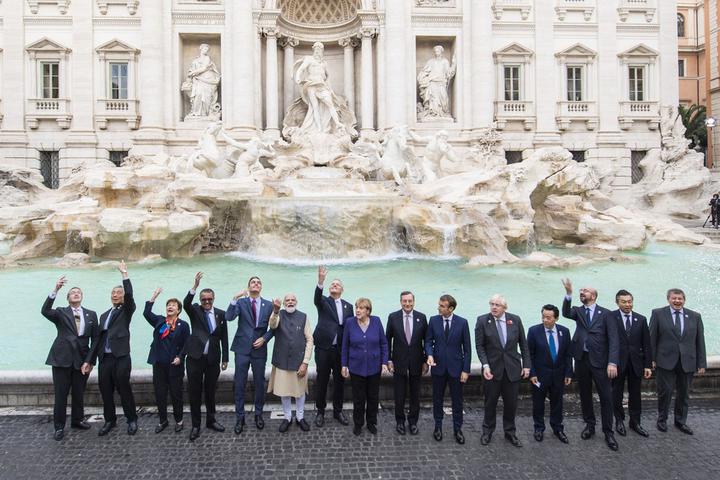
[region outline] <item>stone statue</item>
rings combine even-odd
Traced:
[[[218,139],[221,138],[230,146],[240,150],[245,150],[246,146],[241,143],[236,141],[225,133],[220,122],[211,122],[202,134],[195,149],[190,155],[187,162],[186,171],[190,172],[194,170],[199,170],[206,173],[208,177],[215,178],[229,178],[235,173],[237,160],[231,156],[227,156],[218,144]]]
[[[434,119],[453,120],[450,109],[448,90],[450,81],[455,75],[456,71],[456,59],[454,55],[451,63],[443,56],[444,48],[439,45],[433,47],[434,57],[428,60],[423,68],[418,75],[417,79],[419,88],[419,93],[423,103],[418,105],[418,110],[420,121]]]
[[[182,89],[186,94],[190,101],[190,112],[186,115],[185,119],[199,119],[208,118],[216,120],[220,118],[220,106],[218,102],[218,90],[221,76],[211,58],[208,54],[209,50],[209,45],[205,44],[201,44],[199,48],[199,54],[191,63],[187,73],[187,80],[182,84]]]
[[[426,152],[425,156],[435,172],[438,172],[444,175],[450,175],[462,172],[462,164],[458,160],[457,156],[454,149],[448,142],[448,132],[444,130],[440,130],[431,138],[426,147]]]
[[[418,157],[409,142],[413,140],[417,142],[427,142],[428,140],[415,134],[405,125],[395,127],[387,134],[382,143],[383,151],[379,163],[378,178],[383,179],[393,179],[399,185],[406,183],[418,184],[434,181],[437,177],[428,161],[422,157]]]
[[[262,157],[273,158],[276,154],[272,144],[272,140],[266,138],[254,137],[245,144],[235,143],[240,145],[244,149],[241,153],[240,150],[235,150],[231,155],[231,159],[238,158],[235,160],[235,169],[232,178],[244,178],[263,171],[265,167],[259,162]]]
[[[660,125],[662,152],[661,157],[664,162],[669,163],[680,159],[687,153],[691,141],[685,137],[686,129],[682,122],[682,119],[676,106],[663,106],[661,109],[661,121]]]

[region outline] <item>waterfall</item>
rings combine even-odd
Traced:
[[[452,224],[442,226],[443,238],[443,256],[451,256],[453,253],[453,249],[455,241],[457,229],[457,225]]]
[[[537,250],[537,240],[534,226],[532,224],[527,236],[526,245],[526,254],[529,255]]]

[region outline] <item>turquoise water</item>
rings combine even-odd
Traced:
[[[327,284],[333,277],[341,278],[345,285],[345,298],[352,302],[361,295],[373,301],[373,313],[386,320],[389,312],[399,309],[399,292],[408,288],[416,293],[417,309],[429,315],[436,313],[437,298],[444,293],[452,294],[458,301],[457,314],[469,319],[473,329],[476,316],[488,312],[487,301],[495,293],[501,293],[508,299],[509,311],[521,315],[526,328],[540,322],[539,308],[546,303],[561,304],[564,292],[560,279],[568,275],[574,282],[576,293],[581,286],[590,285],[599,289],[599,305],[614,309],[614,292],[623,287],[635,295],[635,310],[649,317],[650,309],[665,305],[665,291],[671,287],[682,287],[687,293],[687,307],[703,313],[708,354],[720,354],[720,313],[718,306],[720,252],[708,249],[659,244],[651,246],[643,253],[629,254],[633,262],[609,262],[566,270],[547,270],[514,266],[468,269],[459,260],[387,259],[364,263],[330,265]],[[192,284],[196,271],[206,272],[201,287],[212,287],[216,292],[216,307],[225,308],[234,293],[243,289],[251,275],[259,275],[263,281],[263,296],[268,299],[295,292],[299,299],[298,309],[307,312],[314,325],[317,313],[311,299],[317,279],[317,266],[261,262],[235,255],[205,255],[186,260],[177,260],[152,264],[129,264],[138,310],[132,322],[131,348],[135,368],[149,368],[146,361],[151,339],[151,328],[141,315],[144,304],[158,285],[165,289],[156,303],[155,313],[163,313],[165,300],[172,297],[182,299]],[[41,305],[60,275],[66,274],[70,286],[79,286],[86,292],[83,305],[100,313],[110,307],[109,295],[112,287],[120,283],[120,273],[114,268],[89,268],[61,269],[51,265],[0,271],[0,301],[5,307],[0,322],[0,370],[45,369],[44,361],[55,334],[55,327],[40,314]],[[65,306],[66,289],[61,290],[56,305]],[[561,320],[564,325],[574,330],[573,321]],[[230,323],[230,342],[237,326]]]

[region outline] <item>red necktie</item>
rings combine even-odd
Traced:
[[[253,298],[251,301],[251,311],[254,322],[256,327],[257,327],[257,322],[256,303],[256,299]]]

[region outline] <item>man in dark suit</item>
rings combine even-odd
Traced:
[[[619,342],[616,322],[607,315],[608,310],[596,304],[597,290],[587,287],[581,288],[579,298],[583,306],[571,306],[572,296],[572,284],[568,278],[562,281],[566,291],[562,309],[563,317],[576,321],[576,328],[573,337],[573,347],[576,375],[580,392],[582,414],[586,425],[581,434],[582,439],[590,439],[595,433],[596,419],[593,408],[592,385],[594,383],[600,399],[602,426],[608,448],[617,452],[618,446],[613,433],[613,413],[611,380],[617,376],[617,365],[619,361]]]
[[[63,439],[66,420],[67,394],[72,393],[71,427],[85,430],[92,427],[84,420],[84,394],[89,374],[92,368],[88,358],[90,351],[90,341],[94,345],[98,340],[99,332],[96,312],[87,309],[80,306],[84,295],[79,287],[72,287],[67,294],[68,307],[52,308],[58,292],[67,282],[65,276],[61,276],[56,283],[55,288],[46,299],[41,310],[42,315],[55,324],[57,334],[46,360],[46,364],[52,366],[53,383],[55,394],[53,419],[54,423],[54,440]]]
[[[490,313],[478,317],[475,328],[476,348],[483,372],[485,398],[483,428],[481,444],[486,446],[490,443],[496,424],[496,411],[498,399],[503,396],[503,427],[506,440],[516,447],[522,446],[516,435],[515,421],[520,379],[528,378],[530,373],[530,358],[524,329],[520,317],[508,312],[506,299],[500,295],[494,295],[489,301]]]
[[[203,276],[203,272],[197,272],[193,286],[184,299],[183,306],[189,317],[191,325],[192,332],[185,345],[184,350],[187,357],[188,392],[191,409],[192,428],[190,434],[191,442],[200,436],[202,398],[204,393],[206,408],[206,427],[219,432],[226,430],[216,419],[216,405],[215,398],[218,378],[221,370],[226,370],[228,363],[228,334],[224,311],[214,307],[215,294],[212,289],[206,288],[200,291],[200,304],[192,304],[193,300],[198,287]]]
[[[641,385],[643,377],[649,379],[652,373],[651,368],[652,357],[650,343],[650,337],[647,318],[633,311],[633,297],[631,293],[625,290],[619,290],[616,295],[616,303],[619,308],[609,314],[616,323],[619,337],[619,351],[618,376],[612,381],[615,422],[615,429],[618,434],[624,437],[627,433],[624,422],[625,416],[623,405],[624,386],[627,379],[629,401],[628,406],[630,421],[628,427],[643,437],[647,437],[648,433],[641,425]]]
[[[234,429],[235,434],[239,435],[244,430],[245,422],[245,391],[249,368],[252,368],[254,387],[254,406],[255,424],[257,429],[264,429],[263,411],[265,396],[265,369],[267,361],[267,343],[274,335],[274,330],[269,329],[269,318],[273,311],[273,302],[261,297],[262,283],[261,279],[255,275],[248,280],[247,289],[235,295],[228,308],[226,315],[226,321],[232,321],[238,317],[238,327],[230,349],[235,353],[235,400],[236,422]]]
[[[559,310],[556,306],[548,304],[541,308],[542,323],[529,328],[527,338],[531,361],[530,380],[533,386],[532,393],[534,429],[534,439],[539,442],[543,440],[545,425],[544,419],[545,403],[545,398],[549,396],[550,402],[550,424],[554,434],[561,442],[567,444],[569,440],[564,432],[563,419],[563,398],[565,386],[570,385],[573,371],[571,337],[569,329],[556,323],[559,318]]]
[[[326,404],[327,388],[332,371],[333,381],[333,417],[345,426],[350,423],[342,410],[343,404],[343,396],[344,380],[341,374],[341,346],[343,335],[343,325],[345,319],[354,315],[353,306],[341,298],[344,288],[342,282],[338,279],[333,279],[329,287],[329,296],[323,296],[324,281],[327,275],[327,269],[321,265],[318,270],[318,281],[314,294],[314,301],[318,314],[318,321],[313,334],[315,349],[315,360],[317,369],[316,386],[316,407],[317,411],[315,421],[317,427],[323,427]]]
[[[112,289],[111,296],[112,308],[101,315],[99,321],[101,332],[99,340],[91,351],[90,364],[94,363],[95,358],[99,356],[99,387],[103,401],[104,418],[105,422],[98,433],[102,437],[110,432],[116,425],[116,417],[114,393],[117,389],[127,422],[127,431],[129,435],[134,435],[137,431],[137,416],[134,398],[130,382],[131,370],[130,343],[130,323],[136,307],[133,295],[132,285],[129,279],[125,262],[121,261],[118,268],[122,276],[122,286],[117,286]]]
[[[457,304],[455,299],[450,295],[445,294],[439,298],[438,307],[438,315],[431,317],[428,326],[425,341],[425,350],[427,357],[427,363],[431,368],[433,399],[433,415],[435,422],[433,437],[436,441],[442,441],[443,403],[445,389],[449,385],[452,404],[452,411],[454,434],[456,441],[460,444],[465,444],[465,439],[462,431],[463,417],[463,398],[462,385],[467,382],[470,374],[471,356],[471,342],[469,328],[467,320],[454,314]]]
[[[670,289],[667,293],[668,306],[659,308],[652,311],[650,322],[651,349],[653,358],[653,365],[657,370],[658,411],[657,428],[663,432],[667,431],[667,419],[674,386],[678,389],[674,412],[674,426],[684,433],[692,435],[694,431],[686,424],[689,405],[689,391],[694,373],[704,374],[707,367],[703,322],[700,314],[684,307],[685,295],[681,289]]]
[[[415,297],[411,291],[403,291],[400,296],[401,309],[388,315],[386,334],[388,340],[390,361],[387,368],[393,373],[394,387],[395,415],[397,424],[396,431],[403,436],[406,432],[405,425],[406,416],[404,408],[407,391],[409,385],[409,414],[407,418],[410,434],[417,435],[418,431],[417,422],[419,417],[420,403],[420,385],[421,377],[428,369],[424,347],[424,341],[427,329],[427,320],[424,314],[414,310]]]

